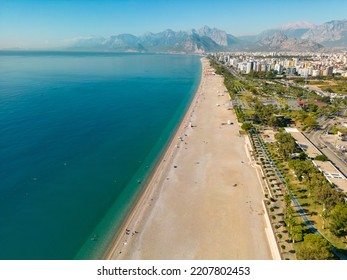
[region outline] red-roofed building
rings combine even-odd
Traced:
[[[303,106],[308,104],[311,102],[298,100],[297,103],[298,106]]]

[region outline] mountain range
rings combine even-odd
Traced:
[[[129,34],[123,34],[111,36],[108,38],[93,36],[73,39],[70,43],[67,49],[77,50],[131,52],[162,52],[185,53],[199,53],[223,51],[293,51],[298,52],[305,51],[327,51],[335,49],[347,50],[347,20],[334,20],[318,25],[306,22],[302,22],[287,24],[278,28],[267,30],[253,36],[241,36],[237,37],[216,28],[212,28],[205,26],[197,30],[193,29],[186,31],[180,31],[176,32],[170,29],[157,33],[148,32],[140,36],[136,36]]]

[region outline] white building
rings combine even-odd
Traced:
[[[283,66],[282,65],[277,63],[278,64],[275,64],[274,70],[277,71],[278,74],[282,74],[283,70]]]
[[[312,76],[315,77],[320,76],[320,70],[316,69],[314,70],[312,70]]]
[[[246,69],[246,74],[249,74],[252,69],[253,71],[253,64],[255,64],[251,61],[252,62],[247,62]]]

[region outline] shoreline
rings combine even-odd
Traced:
[[[112,242],[109,249],[103,254],[103,259],[110,260],[116,255],[117,248],[120,253],[120,248],[124,248],[124,240],[127,240],[127,236],[137,234],[135,230],[128,235],[127,229],[134,227],[137,222],[139,215],[144,216],[144,213],[140,213],[142,208],[145,208],[145,204],[154,199],[149,200],[149,197],[152,196],[160,190],[153,186],[153,181],[158,182],[159,178],[163,175],[163,169],[167,168],[167,159],[172,159],[179,143],[179,141],[175,142],[177,140],[177,136],[183,132],[189,124],[189,120],[192,116],[194,109],[196,103],[199,97],[198,94],[201,90],[203,75],[203,70],[202,60],[207,58],[203,57],[200,59],[201,67],[201,75],[199,84],[180,123],[173,134],[166,147],[164,147],[162,154],[159,158],[157,163],[149,175],[144,185],[143,190],[139,193],[138,197],[134,203],[134,206],[131,210],[128,215],[125,216],[124,221],[121,225],[116,237]]]
[[[224,85],[222,76],[214,74],[207,58],[202,58],[201,79],[197,90],[182,120],[170,141],[167,149],[154,169],[137,201],[122,226],[117,237],[111,245],[105,256],[106,259],[272,259],[269,241],[266,235],[266,226],[262,199],[263,195],[256,171],[252,165],[245,150],[245,139],[239,135],[239,127],[234,112],[228,110],[229,98]]]

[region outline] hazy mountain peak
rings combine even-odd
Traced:
[[[197,29],[190,29],[186,32],[190,35],[199,33],[195,30]]]
[[[169,29],[167,29],[163,32],[166,34],[171,34],[175,33],[173,30],[168,28]]]
[[[142,36],[152,36],[153,34],[154,33],[147,31],[149,32],[145,32]]]
[[[312,51],[321,50],[325,46],[335,46],[346,47],[347,43],[347,20],[335,20],[319,25],[307,22],[301,22],[291,23],[281,26],[280,28],[267,30],[255,36],[247,36],[247,38],[235,37],[222,30],[215,28],[211,28],[206,25],[197,30],[193,29],[185,31],[175,31],[168,29],[158,33],[147,32],[140,36],[136,36],[129,34],[123,34],[111,36],[107,38],[96,36],[79,37],[66,41],[74,49],[88,49],[98,50],[121,51],[175,52],[196,53],[223,51],[248,50],[257,51]],[[320,45],[319,42],[323,42],[324,46]]]
[[[306,40],[298,38],[289,38],[285,34],[281,32],[278,32],[273,35],[265,38],[259,41],[260,44],[265,47],[269,48],[271,50],[294,51],[315,51],[320,49],[324,47],[323,46],[311,40]]]
[[[226,32],[216,28],[212,28],[206,25],[205,25],[199,29],[198,32],[200,34],[205,34],[203,35],[215,32],[227,33]]]
[[[90,35],[88,36],[79,36],[72,38],[66,41],[72,42],[76,42],[82,40],[101,40],[106,39],[101,36]]]
[[[211,38],[213,41],[219,45],[223,46],[227,46],[228,45],[228,41],[227,34],[226,32],[215,28],[211,28],[206,25],[204,26],[198,30],[198,34],[201,36],[205,36]]]
[[[285,34],[281,32],[278,32],[274,34],[266,37],[260,40],[259,42],[264,45],[272,48],[276,48],[280,47],[281,44],[287,40],[288,40],[288,38]]]
[[[212,30],[212,28],[208,27],[210,26],[205,25],[201,27],[201,29],[200,27],[198,31],[202,33],[209,32],[213,31]]]
[[[316,24],[308,22],[303,21],[301,22],[289,23],[281,26],[277,29],[282,30],[287,30],[304,29],[310,29],[315,27],[316,25]]]
[[[72,45],[81,48],[92,48],[101,45],[105,42],[106,39],[100,36],[97,36],[92,35],[88,36],[83,36],[75,37],[66,41],[66,42],[68,45]]]
[[[309,30],[304,34],[303,34],[301,38],[313,40],[319,43],[328,41],[332,42],[336,41],[340,41],[344,43],[345,44],[347,40],[347,20],[333,20],[316,26],[313,28]]]

